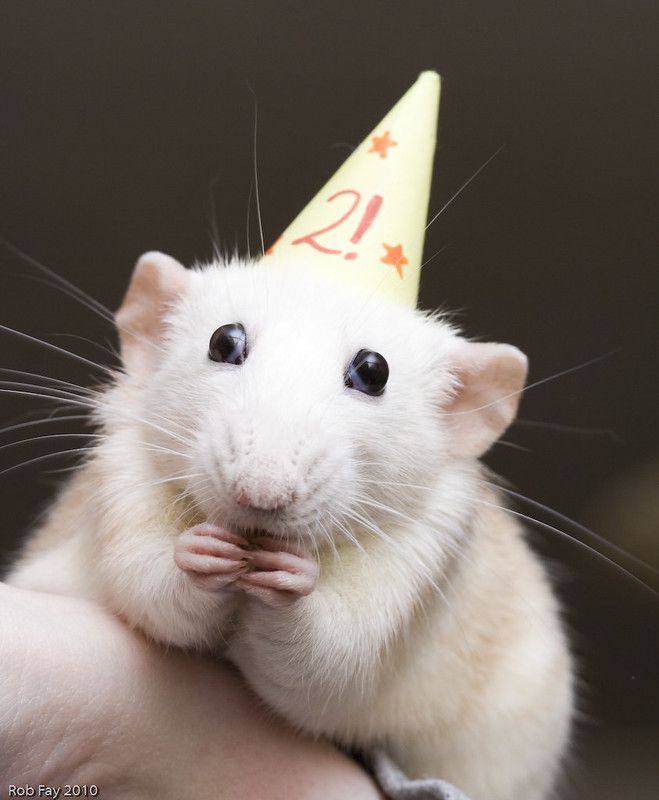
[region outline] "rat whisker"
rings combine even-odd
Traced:
[[[538,509],[550,514],[555,518],[572,525],[579,531],[628,560],[635,562],[638,566],[655,574],[659,574],[659,570],[653,566],[636,557],[575,520],[540,502],[498,484],[484,479],[480,479],[481,483],[503,492]],[[642,579],[632,573],[597,549],[578,539],[575,535],[549,525],[549,530],[555,530],[563,536],[583,547],[635,578],[636,581],[645,584]],[[372,484],[379,484],[419,490],[434,491],[436,487],[407,483],[392,482],[362,479],[357,479],[357,482]],[[496,506],[503,510],[507,510],[541,526],[547,526],[544,522],[533,517],[525,515],[503,506]],[[480,498],[471,496],[475,502],[485,502]]]
[[[114,317],[110,312],[104,313],[92,303],[93,299],[81,291],[79,295],[67,288],[68,284],[64,285],[51,280],[47,280],[39,276],[31,275],[20,273],[15,273],[11,276],[23,280],[30,281],[41,284],[64,294],[79,303],[105,321],[114,324]],[[61,278],[62,281],[66,280]]]
[[[366,505],[399,518],[405,522],[414,525],[419,523],[418,519],[393,508],[385,503],[379,502],[370,497],[358,494],[353,497],[357,503]],[[435,509],[428,522],[436,522],[441,528],[441,523],[442,515],[440,510]],[[472,499],[471,496],[466,496],[463,498],[467,503]]]
[[[92,447],[83,447],[77,448],[56,451],[38,456],[11,466],[0,471],[0,476],[7,474],[26,466],[44,461],[64,455],[94,452],[96,448]]]
[[[165,433],[169,436],[178,437],[178,441],[187,444],[192,444],[194,440],[194,436],[184,436],[181,434],[177,434],[164,428],[157,426],[149,420],[140,416],[132,414],[129,418],[151,426]],[[150,407],[149,414],[170,425],[173,425],[181,429],[185,432],[189,432],[189,426],[185,425],[162,414],[155,411]],[[114,408],[115,413],[122,414],[126,413],[124,408]]]
[[[216,495],[216,491],[210,483],[205,473],[198,473],[198,477],[202,478],[201,485],[193,496],[191,491],[185,490],[189,493],[191,500],[192,498],[197,506],[200,503],[206,502]]]
[[[18,413],[7,420],[7,424],[10,425],[18,424],[31,421],[37,418],[42,414],[46,414],[46,418],[51,418],[56,419],[57,414],[70,409],[60,408],[47,408],[43,407],[35,408],[30,408],[28,411],[25,405],[26,410],[21,413]]]
[[[382,467],[381,462],[376,461],[362,460],[358,458],[355,458],[354,463],[358,466],[362,467],[363,466],[373,466]]]
[[[501,439],[499,439],[494,442],[494,445],[499,445],[503,446],[523,452],[529,453],[533,453],[533,449],[520,445],[520,444]]]
[[[85,461],[81,460],[80,462],[71,465],[67,467],[44,469],[43,474],[49,476],[58,476],[64,474],[70,473],[79,472],[84,469],[85,465]]]
[[[530,420],[528,419],[516,418],[512,424],[530,427],[543,428],[569,434],[581,434],[589,436],[597,436],[606,437],[617,443],[623,443],[624,440],[612,429],[583,427],[554,422]]]
[[[360,514],[353,509],[349,509],[339,504],[339,508],[347,518],[352,520],[373,533],[379,538],[393,544],[394,542],[393,538],[374,523],[371,519]]]
[[[217,222],[217,212],[215,196],[216,187],[224,170],[220,170],[220,172],[213,177],[209,183],[208,188],[208,205],[209,220],[211,228],[210,237],[214,255],[216,259],[220,257],[220,237]]]
[[[171,425],[174,425],[186,432],[189,432],[189,425],[185,425],[162,414],[154,411],[154,410],[150,408],[149,413],[161,420]],[[187,443],[192,443],[194,440],[193,435],[188,437],[184,437]]]
[[[320,519],[317,524],[320,528],[324,541],[332,551],[335,563],[339,558],[338,551],[335,540],[331,533],[330,526],[337,527],[341,533],[349,539],[354,539],[355,546],[363,550],[360,544],[352,535],[348,528],[339,521],[332,512],[328,510],[327,514],[329,523],[329,526],[324,524]]]
[[[659,592],[647,584],[637,576],[615,561],[591,546],[581,540],[558,528],[528,515],[510,508],[486,501],[480,498],[475,498],[475,502],[490,507],[495,508],[516,516],[570,541],[576,544],[583,549],[597,556],[605,561],[617,571],[626,576],[647,591],[654,595],[659,597]]]
[[[204,473],[179,473],[152,481],[145,481],[138,484],[141,487],[153,487],[176,481],[189,480],[193,478],[202,477]]]
[[[183,494],[182,494],[175,498],[174,503],[182,505],[181,510],[173,520],[173,525],[175,529],[178,529],[183,521],[186,520],[186,527],[188,526],[195,514],[199,514],[199,509],[195,503],[190,500],[190,498]]]
[[[124,408],[114,408],[112,413],[123,416],[123,418],[143,424],[160,432],[180,443],[189,446],[193,441],[191,438],[185,437],[160,425],[153,421],[145,418],[139,415],[130,413]],[[171,423],[172,421],[155,413],[154,416],[161,418],[165,421]],[[98,408],[103,407],[100,402]]]
[[[112,371],[107,367],[63,348],[30,335],[24,332],[17,330],[5,325],[0,324],[0,331],[22,338],[34,344],[39,344],[48,349],[70,358],[91,367],[96,370],[101,370],[112,375]]]
[[[406,488],[421,489],[431,491],[437,488],[433,485],[416,484],[394,481],[390,481],[375,479],[356,478],[355,482],[380,485]]]
[[[482,479],[481,482],[534,507],[549,514],[556,519],[573,526],[581,533],[591,538],[599,544],[612,550],[622,557],[634,562],[640,567],[659,575],[659,569],[635,556],[579,522],[553,508],[497,483]]]
[[[0,393],[21,396],[33,397],[57,402],[63,404],[67,404],[79,407],[84,407],[92,409],[97,407],[89,401],[82,398],[77,400],[72,399],[68,397],[60,395],[48,394],[32,391],[20,390],[16,389],[0,388]]]
[[[383,503],[377,501],[364,495],[355,495],[354,500],[361,505],[366,505],[372,508],[383,511],[388,514],[391,514],[407,522],[415,523],[419,522],[412,517],[397,510]]]
[[[0,245],[11,252],[14,256],[37,269],[52,278],[59,283],[58,288],[64,292],[65,288],[74,293],[71,296],[76,298],[83,304],[103,318],[113,322],[114,316],[111,310],[76,286],[34,258],[23,251],[4,237],[0,235]]]
[[[93,398],[94,391],[90,390],[85,394],[80,394],[56,388],[18,382],[0,381],[0,393],[31,397],[36,397],[41,399],[52,400],[76,406],[86,407],[93,410],[97,410],[103,407],[102,402]],[[165,428],[150,420],[129,413],[124,408],[118,412],[125,418],[137,421],[153,428],[183,444],[190,445],[191,441]],[[23,389],[5,388],[9,386],[23,387]]]
[[[352,544],[356,547],[363,553],[365,553],[364,548],[348,527],[344,524],[330,512],[328,512],[331,524],[339,529],[339,530],[348,540]],[[328,539],[332,544],[336,555],[336,548],[330,533],[327,532]]]
[[[555,380],[592,365],[601,361],[609,357],[615,353],[619,352],[619,348],[593,358],[587,361],[556,373],[527,385],[518,391],[512,392],[486,404],[475,408],[463,411],[449,412],[442,412],[441,415],[445,417],[466,415],[490,408],[498,403],[515,396],[520,395],[531,389],[535,388],[550,381]]]
[[[425,227],[425,232],[453,202],[491,162],[504,148],[506,144],[502,144],[457,190],[449,199],[430,220]]]
[[[54,332],[47,335],[54,337],[58,337],[74,339],[88,344],[100,350],[104,353],[121,362],[121,356],[115,348],[102,344],[91,339],[77,334],[62,332]]]
[[[45,386],[41,384],[33,384],[25,382],[13,381],[0,381],[0,386],[7,388],[16,387],[23,389],[30,390],[47,391],[51,397],[58,398],[56,397],[79,399],[91,399],[92,393],[76,392],[49,386]]]
[[[29,421],[4,427],[5,428],[0,429],[0,435],[6,433],[25,428],[38,426],[55,422],[66,421],[89,421],[88,415],[69,415],[67,416],[50,416],[36,420]]]
[[[80,390],[87,391],[87,388],[79,384],[55,378],[51,376],[21,370],[6,368],[0,368],[0,373],[4,373],[14,375],[19,375],[25,377],[47,381],[57,386],[61,386],[75,390]],[[94,392],[98,390],[90,390]]]
[[[254,104],[253,135],[253,165],[254,177],[255,197],[261,248],[261,255],[263,256],[265,252],[264,238],[262,220],[260,199],[258,170],[257,147],[258,119],[258,104],[255,92],[248,83],[248,87],[253,96]]]
[[[246,214],[246,239],[247,255],[248,259],[252,260],[251,245],[251,233],[250,229],[251,211],[252,199],[254,187],[254,179],[251,179],[248,196]]]
[[[95,438],[99,439],[106,438],[105,434],[83,433],[59,433],[55,434],[50,434],[14,441],[0,446],[0,451],[6,450],[15,447],[41,441],[66,438]]]
[[[137,443],[152,451],[157,452],[161,452],[173,455],[187,459],[192,460],[192,456],[188,454],[179,452],[179,451],[159,445],[155,443],[151,442],[138,441]]]
[[[3,246],[19,259],[52,278],[55,282],[45,280],[37,276],[23,275],[18,276],[24,279],[40,282],[65,294],[78,302],[94,313],[120,330],[124,330],[152,348],[162,351],[163,349],[159,344],[126,326],[119,326],[112,311],[97,300],[86,293],[74,284],[26,253],[10,242],[4,237],[0,236],[0,246]]]
[[[436,258],[450,246],[448,243],[438,250],[432,255],[422,263],[419,269],[422,270],[425,266],[431,262]]]
[[[171,521],[172,527],[177,530],[181,522],[187,517],[187,524],[191,524],[191,519],[195,514],[199,514],[201,511],[199,504],[195,498],[191,495],[187,489],[184,489],[170,499],[173,507],[181,506],[181,510]],[[194,477],[194,474],[176,475],[169,476],[159,481],[151,482],[146,481],[138,484],[141,488],[152,488],[166,483],[184,479],[187,477]]]

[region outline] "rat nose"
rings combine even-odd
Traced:
[[[272,512],[280,510],[290,505],[294,499],[294,493],[292,489],[281,486],[260,484],[254,481],[241,480],[236,482],[235,495],[236,501],[241,507],[259,511]]]

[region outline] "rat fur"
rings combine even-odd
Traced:
[[[16,586],[93,598],[160,643],[225,652],[263,701],[299,728],[356,749],[384,747],[410,776],[442,776],[475,800],[547,800],[568,743],[573,704],[573,667],[548,578],[477,461],[512,421],[526,374],[526,358],[513,346],[470,342],[440,316],[402,308],[291,268],[271,268],[255,263],[212,264],[189,270],[160,253],[142,256],[117,317],[124,368],[94,402],[102,438],[32,535],[7,579]],[[344,385],[345,366],[362,347],[384,354],[391,373],[383,396],[370,397]],[[243,365],[223,364],[208,359],[208,341],[215,328],[235,321],[244,325],[250,350]]]

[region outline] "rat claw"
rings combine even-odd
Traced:
[[[240,547],[247,548],[250,546],[248,541],[242,536],[234,532],[209,523],[200,523],[188,529],[185,533],[189,533],[199,536],[206,536],[232,543]]]
[[[174,559],[177,566],[199,587],[210,591],[221,589],[234,582],[247,569],[246,552],[240,545],[242,538],[230,532],[208,524],[202,524],[193,527],[179,535],[174,547]]]
[[[318,575],[318,565],[309,558],[296,555],[289,552],[280,552],[266,551],[260,550],[250,554],[249,561],[256,569],[266,571],[283,571],[293,574],[306,575],[310,577],[315,581]]]

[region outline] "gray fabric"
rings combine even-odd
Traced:
[[[409,780],[382,750],[377,750],[369,754],[367,762],[381,788],[389,800],[469,800],[465,794],[450,784],[439,779],[425,779]]]

